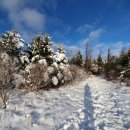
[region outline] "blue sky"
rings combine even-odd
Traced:
[[[18,30],[27,42],[31,40],[31,39],[37,32],[48,33],[52,35],[52,39],[55,43],[63,42],[66,48],[70,48],[76,50],[80,49],[84,52],[86,43],[89,42],[93,49],[93,56],[97,55],[97,54],[101,48],[104,55],[108,48],[111,48],[114,54],[117,55],[119,54],[120,50],[123,46],[127,49],[130,45],[130,0],[63,0],[6,0],[0,0],[0,33],[10,30],[14,28]]]

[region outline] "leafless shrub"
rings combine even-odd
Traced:
[[[33,91],[35,90],[36,91],[42,89],[48,89],[49,85],[49,81],[50,83],[49,78],[47,71],[47,67],[39,64],[37,63],[38,64],[34,64],[36,65],[32,67],[29,71],[30,71],[29,74],[27,74],[25,75],[26,79],[25,88]]]
[[[0,53],[0,96],[2,101],[4,105],[4,108],[6,108],[6,103],[9,97],[9,94],[10,90],[14,87],[13,80],[13,75],[15,71],[16,64],[15,63],[8,54],[4,53]]]
[[[70,65],[69,69],[72,75],[74,81],[75,80],[81,80],[85,78],[87,74],[86,73],[84,69],[74,65]]]
[[[29,65],[29,69],[27,69],[27,73],[25,73],[25,84],[20,88],[24,88],[33,91],[37,91],[41,89],[48,90],[52,88],[56,88],[61,86],[61,85],[65,84],[65,85],[75,80],[81,80],[86,76],[86,72],[82,69],[81,68],[74,65],[69,65],[69,66],[59,70],[53,67],[49,66],[45,66],[38,63],[34,64],[33,63],[30,67]]]

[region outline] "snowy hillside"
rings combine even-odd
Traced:
[[[0,112],[0,130],[130,130],[130,88],[126,87],[122,87],[118,85],[97,77],[91,76],[91,77],[80,83],[55,90],[45,91],[40,93],[36,93],[30,92],[25,94],[24,92],[13,92],[6,109],[4,111],[1,107]]]

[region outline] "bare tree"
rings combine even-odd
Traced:
[[[9,99],[9,93],[11,89],[13,86],[13,74],[15,69],[15,65],[16,66],[14,61],[10,58],[8,54],[3,52],[0,52],[0,97],[3,103],[4,107],[5,108],[6,108],[6,104],[8,99]]]
[[[85,67],[86,71],[89,71],[91,67],[92,57],[92,48],[91,48],[89,43],[87,41],[86,46],[86,54],[85,63]]]

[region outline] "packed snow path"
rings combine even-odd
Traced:
[[[0,130],[130,130],[130,88],[118,85],[107,81],[103,79],[93,76],[82,82],[75,85],[69,86],[55,90],[40,92],[42,93],[34,93],[32,92],[24,94],[16,92],[13,93],[6,110],[0,109]]]

